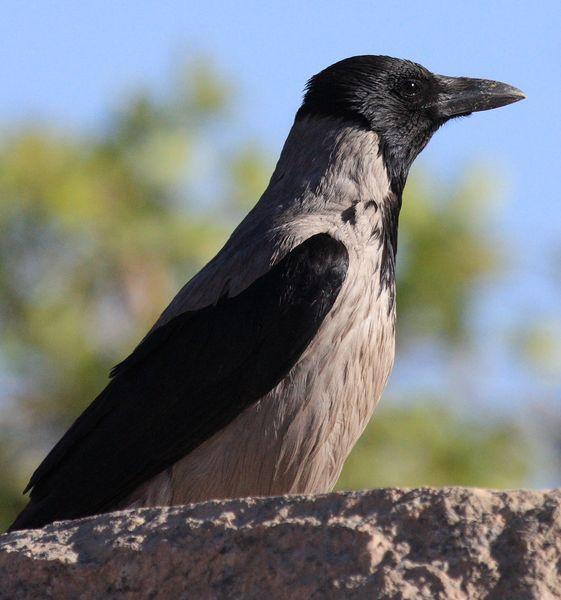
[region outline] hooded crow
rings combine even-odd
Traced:
[[[525,97],[518,89],[496,81],[439,76],[415,63],[385,56],[357,56],[340,61],[312,77],[267,189],[216,256],[181,290],[131,355],[113,369],[108,385],[66,432],[33,474],[25,492],[31,490],[29,502],[10,529],[37,528],[55,520],[72,519],[121,508],[180,504],[220,498],[331,491],[345,460],[373,413],[393,365],[395,328],[395,268],[398,220],[404,187],[411,164],[438,128],[451,118],[510,104]]]

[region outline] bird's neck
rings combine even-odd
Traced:
[[[353,123],[348,123],[340,119],[316,116],[297,119],[293,126],[287,139],[271,181],[272,185],[276,182],[301,190],[305,194],[311,194],[338,205],[345,203],[350,199],[354,202],[373,199],[379,202],[391,191],[391,184],[380,148],[379,138],[376,133]]]
[[[378,136],[373,132],[334,119],[309,117],[296,121],[288,137],[268,187],[258,202],[236,229],[221,252],[234,256],[247,256],[248,249],[262,249],[253,253],[253,276],[256,271],[263,272],[274,262],[308,238],[319,233],[327,233],[343,242],[355,257],[367,256],[373,259],[373,270],[377,271],[383,288],[387,287],[393,290],[398,218],[402,197],[393,190],[379,149]],[[259,267],[254,265],[260,259]]]
[[[375,204],[384,214],[384,227],[395,251],[397,235],[397,224],[401,203],[401,188],[397,189],[389,176],[381,149],[378,135],[369,129],[331,117],[310,117],[296,119],[287,139],[267,191],[262,200],[272,209],[271,203],[285,218],[287,213],[295,216],[319,214],[323,216],[331,215],[352,221],[355,206],[357,215],[366,206]]]

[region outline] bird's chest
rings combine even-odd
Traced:
[[[309,393],[313,396],[319,395],[329,399],[329,407],[335,422],[342,413],[346,415],[345,422],[349,428],[362,431],[382,391],[393,364],[395,341],[395,294],[393,278],[389,283],[381,282],[379,254],[373,249],[367,249],[367,254],[351,264],[346,282],[330,314],[310,348],[310,356],[303,359],[317,364],[312,370],[317,372],[318,378],[310,383]]]
[[[379,399],[393,365],[395,325],[394,282],[381,283],[380,270],[380,254],[376,246],[368,247],[360,256],[352,257],[346,281],[332,310],[302,358],[277,392],[283,398],[277,406],[283,406],[283,416],[286,424],[278,471],[290,470],[292,464],[304,465],[297,477],[295,491],[318,491],[329,489],[335,482],[347,456],[368,422]]]

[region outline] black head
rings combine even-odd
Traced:
[[[499,82],[478,79],[446,77],[434,74],[416,63],[391,57],[364,55],[345,59],[332,65],[311,78],[308,83],[303,103],[297,115],[297,119],[310,115],[323,115],[344,119],[375,131],[380,137],[382,153],[394,186],[401,189],[413,161],[439,127],[451,118],[502,106],[523,99],[525,94],[513,87]]]

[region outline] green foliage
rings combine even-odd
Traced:
[[[0,483],[0,532],[9,526],[13,518],[22,507],[23,501],[21,484],[23,483],[17,472],[18,464],[13,453],[5,442],[0,441],[0,472],[1,476]]]
[[[0,277],[3,310],[0,319],[6,357],[26,385],[18,395],[19,409],[27,411],[31,419],[58,432],[68,421],[69,415],[84,407],[99,390],[109,368],[138,338],[138,331],[147,328],[178,287],[178,282],[193,274],[219,246],[227,231],[225,223],[214,220],[211,213],[182,204],[182,189],[188,189],[190,181],[181,182],[184,172],[189,170],[193,145],[189,138],[195,126],[184,127],[182,123],[192,120],[200,129],[219,106],[219,88],[195,68],[190,91],[179,89],[160,102],[145,93],[136,97],[112,121],[109,131],[99,137],[63,137],[44,130],[22,131],[6,141],[0,149],[0,226],[5,233],[0,242],[2,262]],[[221,210],[218,202],[212,210]]]
[[[412,405],[393,406],[390,398],[384,398],[384,404],[366,429],[347,462],[337,485],[338,489],[363,489],[375,486],[442,486],[453,485],[495,487],[510,487],[522,484],[527,476],[527,458],[529,449],[516,425],[499,421],[484,422],[455,413],[443,404],[432,399],[419,399]]]
[[[216,252],[241,214],[257,200],[269,177],[271,161],[252,139],[227,144],[215,123],[231,121],[231,90],[207,63],[197,63],[182,71],[168,91],[160,95],[145,90],[128,99],[95,134],[68,134],[53,128],[21,127],[5,137],[0,146],[0,331],[3,340],[0,364],[10,383],[0,419],[0,523],[7,523],[24,501],[19,491],[41,456],[105,385],[108,369],[121,359],[143,335],[179,287]],[[408,185],[400,233],[399,330],[402,342],[420,336],[451,347],[460,347],[468,336],[468,310],[476,283],[497,268],[496,246],[479,235],[483,208],[476,200],[482,192],[456,183],[454,195],[441,189],[434,202],[419,183]],[[524,479],[526,463],[515,450],[519,434],[511,425],[468,421],[429,399],[421,406],[395,407],[382,412],[367,431],[345,469],[341,487],[454,483],[509,485]]]
[[[419,178],[406,188],[401,220],[398,260],[398,283],[399,331],[405,338],[415,336],[428,336],[446,343],[460,343],[465,341],[468,333],[467,320],[475,286],[484,278],[488,278],[498,270],[500,245],[497,240],[490,241],[483,235],[485,221],[489,213],[489,201],[490,193],[482,177],[475,173],[471,173],[467,182],[456,181],[451,185],[429,190]]]

